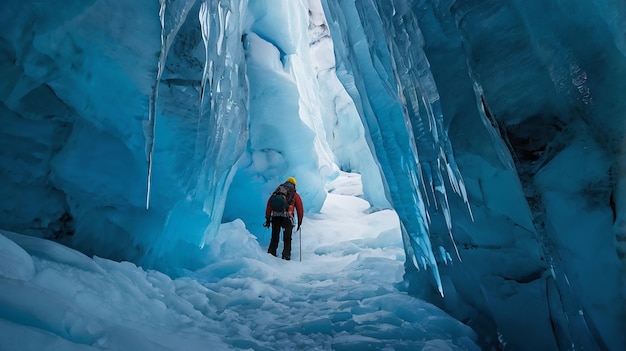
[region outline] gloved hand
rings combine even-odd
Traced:
[[[266,219],[266,221],[263,225],[264,227],[269,228],[270,226],[270,220],[268,219]]]

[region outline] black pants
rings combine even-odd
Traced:
[[[291,255],[291,248],[293,225],[291,219],[288,217],[283,217],[277,216],[272,218],[272,232],[270,244],[267,252],[271,254],[276,257],[276,252],[279,243],[280,235],[281,228],[284,229],[283,234],[283,238],[284,246],[282,254],[283,259],[289,260]]]

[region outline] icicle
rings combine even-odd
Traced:
[[[433,271],[433,275],[435,279],[439,293],[443,298],[444,296],[443,288],[439,271],[434,255],[429,238],[422,235],[418,236],[418,240],[411,241],[420,248],[422,253],[422,258],[426,267],[430,267]]]
[[[149,209],[151,190],[151,185],[155,139],[156,127],[156,104],[158,96],[158,90],[164,67],[167,54],[167,42],[165,32],[165,18],[166,2],[165,0],[161,0],[159,14],[161,26],[161,50],[157,65],[157,74],[152,93],[150,97],[148,116],[148,123],[144,125],[144,132],[146,139],[146,156],[148,163],[147,187],[146,200],[146,209]]]
[[[148,112],[148,121],[143,123],[143,128],[146,141],[145,149],[148,166],[146,202],[146,209],[149,209],[151,193],[151,186],[153,166],[153,159],[156,136],[156,111],[159,92],[159,86],[161,81],[170,47],[180,28],[186,19],[189,11],[196,0],[191,0],[175,3],[180,6],[171,10],[168,7],[169,0],[160,0],[160,9],[159,13],[161,28],[161,50],[157,64],[157,74],[150,98]],[[168,19],[173,22],[170,26]]]
[[[412,253],[411,257],[410,257],[414,266],[419,271],[421,271],[420,265],[417,261],[417,259],[414,253],[413,255]]]
[[[207,81],[212,82],[212,77],[210,77],[212,72],[209,51],[210,23],[209,11],[207,3],[203,2],[201,5],[199,12],[199,16],[202,38],[204,44],[205,52],[205,61],[201,84],[200,102],[199,113],[200,117],[198,120],[198,124],[202,120],[204,101],[206,95]]]
[[[458,181],[456,177],[455,177],[452,169],[451,168],[449,163],[446,163],[446,168],[449,180],[454,192],[458,194],[460,194],[460,190]]]
[[[473,221],[475,221],[473,216],[473,212],[472,211],[471,206],[468,200],[465,200],[465,202],[467,206],[469,215],[470,215],[470,219]]]
[[[449,206],[446,190],[443,183],[443,177],[441,173],[442,166],[439,159],[437,160],[439,168],[432,171],[435,172],[434,177],[436,185],[435,187],[437,191],[438,197],[440,198],[438,202],[441,204],[441,210],[443,213],[446,224],[451,242],[455,249],[456,254],[460,262],[462,262],[458,248],[452,233],[452,218]]]
[[[225,33],[224,33],[226,28],[228,25],[226,18],[230,17],[230,11],[228,11],[225,16],[223,8],[221,6],[218,9],[219,22],[223,24],[219,27],[219,32],[217,40],[217,42],[216,49],[218,57],[222,55],[222,46],[224,38]],[[203,5],[206,4],[205,2]]]
[[[449,236],[455,250],[457,257],[458,258],[461,263],[462,261],[459,250],[452,233],[452,230],[449,230]]]
[[[439,246],[440,256],[441,254],[442,260],[446,266],[448,263],[448,259],[447,261],[448,256],[446,251],[443,246]]]

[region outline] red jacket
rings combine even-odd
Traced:
[[[297,212],[298,224],[299,226],[302,222],[303,218],[303,206],[301,198],[297,192],[295,192],[294,195],[292,204],[290,204],[289,209],[288,211],[290,216],[293,217],[294,215],[294,207]],[[270,205],[270,200],[268,199],[266,206],[266,213],[265,215],[266,219],[269,219],[272,211]]]

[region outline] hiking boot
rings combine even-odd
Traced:
[[[290,257],[288,256],[282,256],[282,259],[286,260],[290,260]]]
[[[275,257],[276,257],[276,253],[274,252],[275,253],[268,251],[268,253]]]

